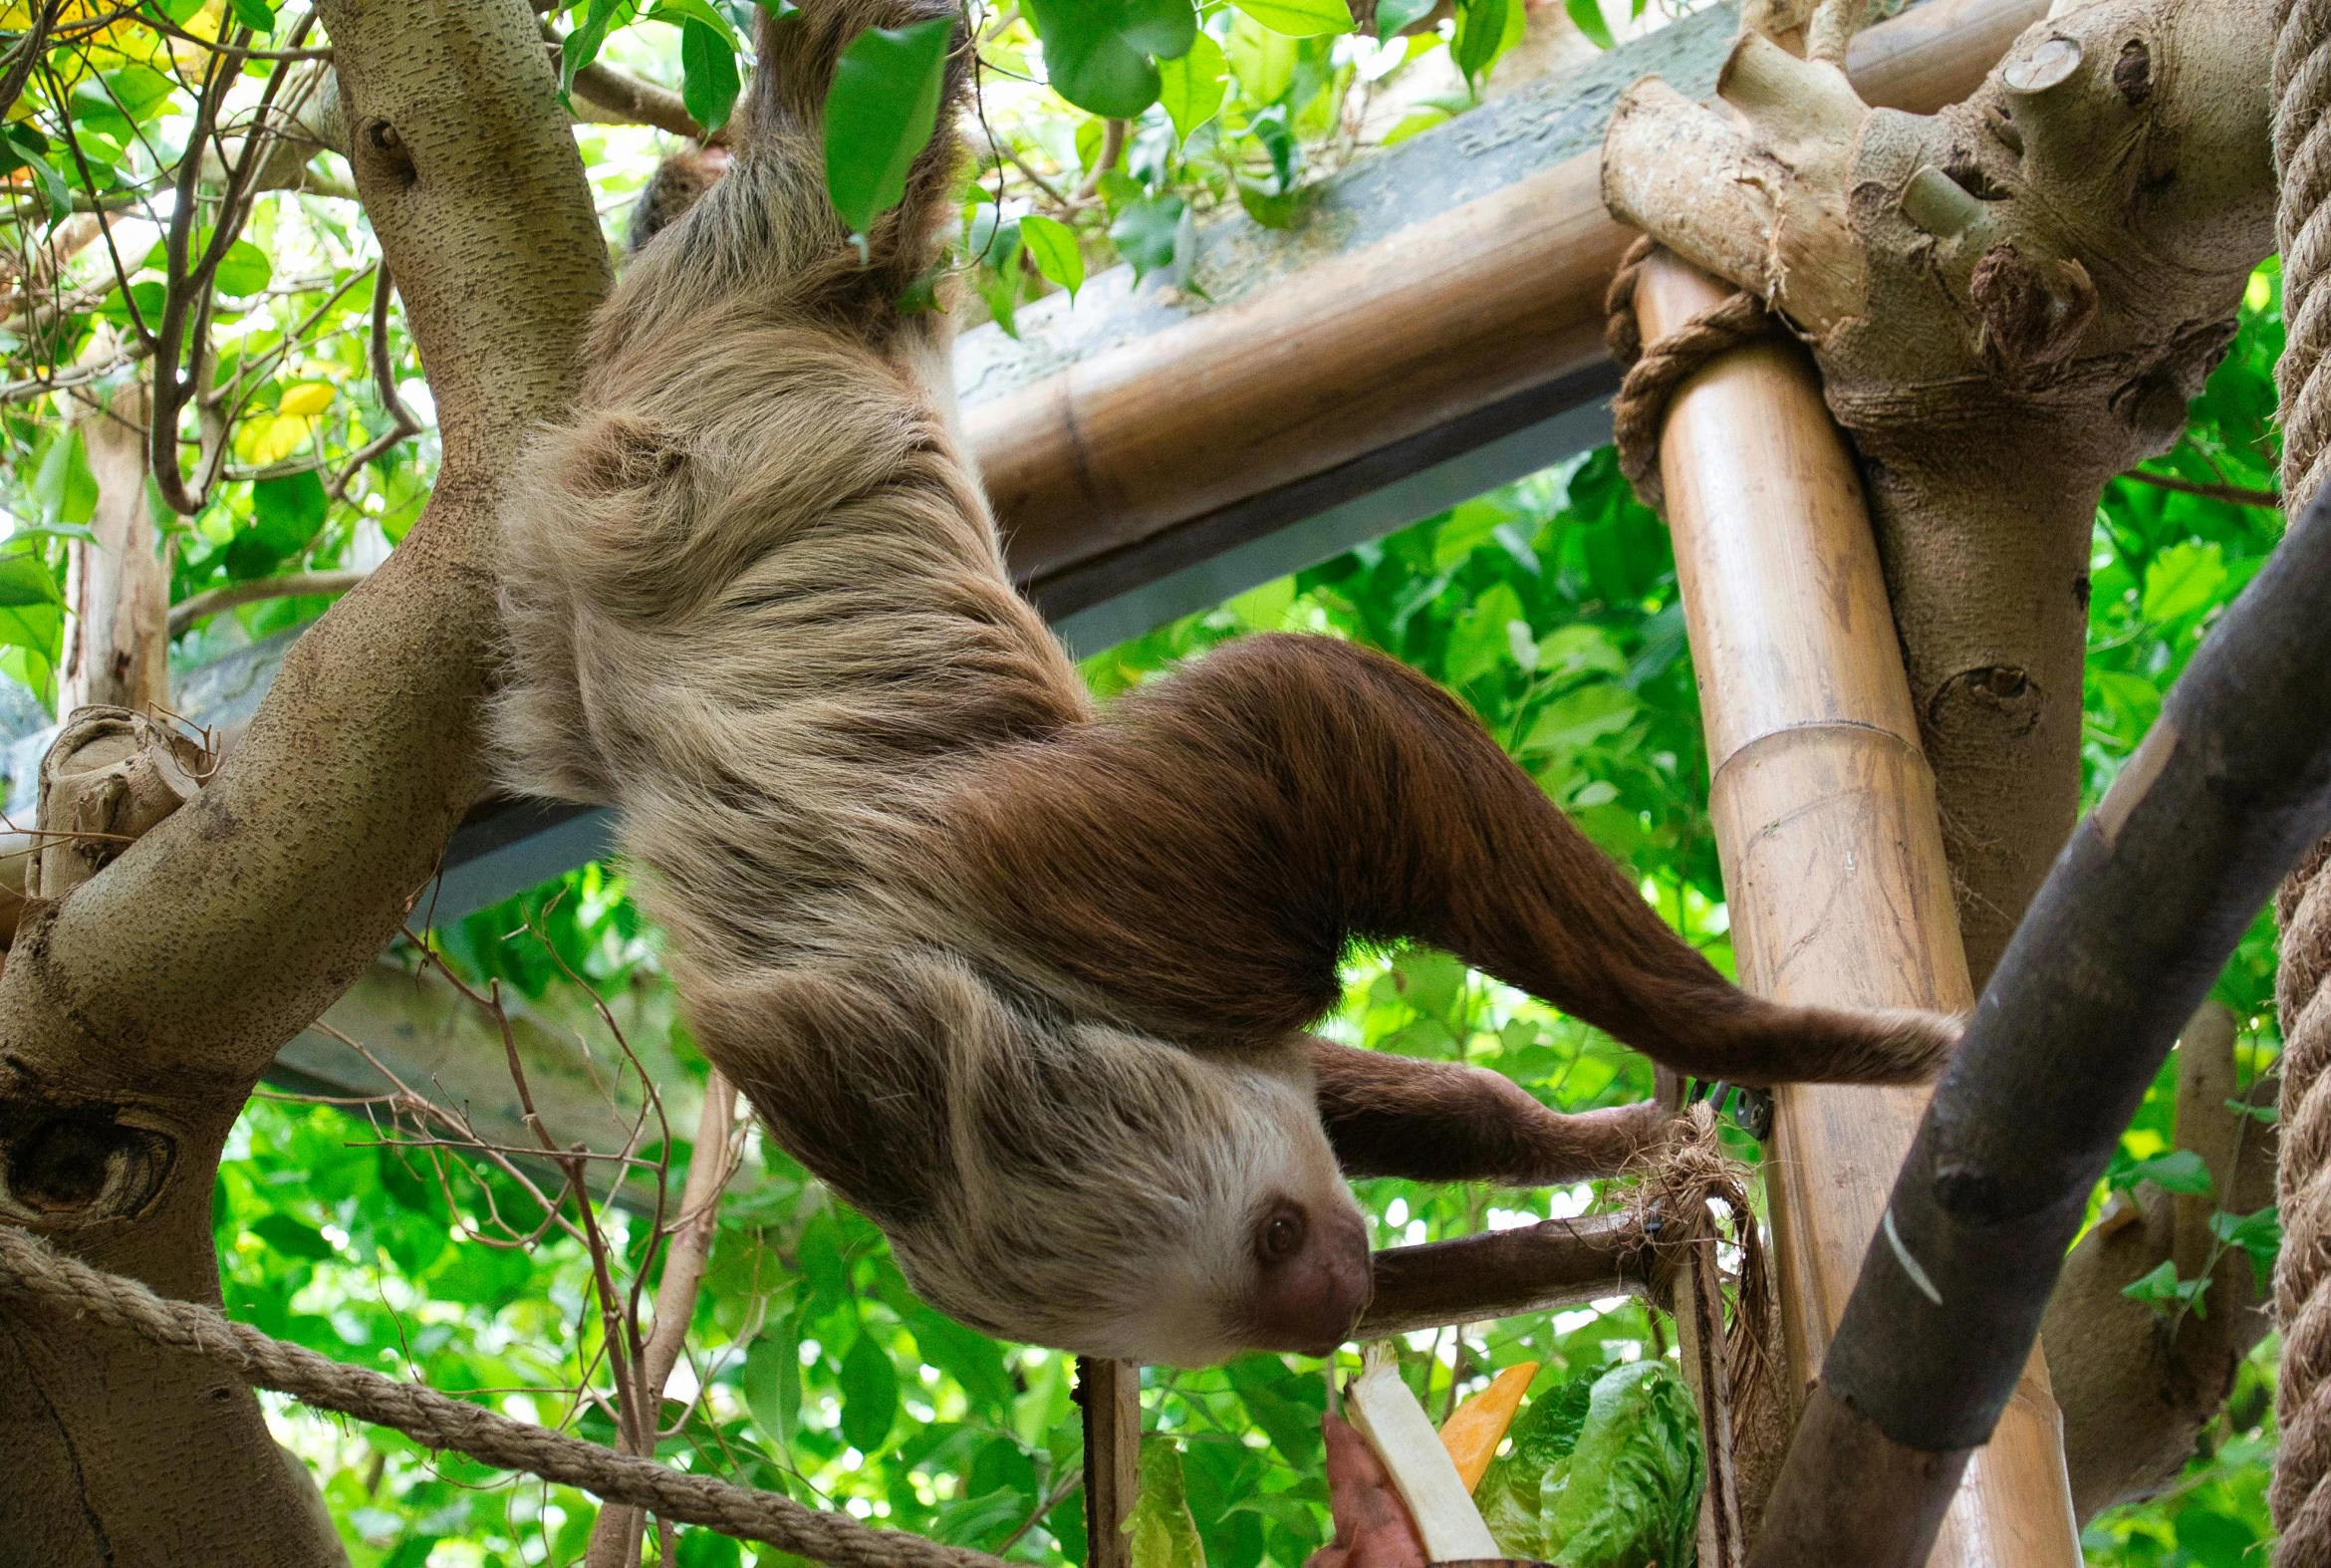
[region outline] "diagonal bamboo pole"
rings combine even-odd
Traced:
[[[1748,990],[1790,1001],[1966,1009],[1972,1000],[1927,767],[1855,463],[1823,404],[1816,370],[1796,346],[1775,338],[1721,357],[1684,385],[1669,404],[1660,466],[1707,731],[1713,818],[1723,864],[1740,981]],[[1815,1377],[1924,1107],[1926,1091],[1803,1086],[1780,1089],[1768,1170],[1790,1390],[1803,1391]],[[2037,1348],[1990,1445],[1970,1464],[1930,1562],[1938,1568],[2073,1568],[2081,1561],[2062,1457],[2059,1418]],[[1647,263],[1634,294],[1644,341],[1650,344],[1727,297],[1730,288],[1662,255]]]

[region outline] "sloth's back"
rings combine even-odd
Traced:
[[[578,417],[537,442],[509,511],[504,603],[512,655],[494,726],[504,780],[541,793],[618,805],[626,852],[648,871],[644,902],[683,946],[757,964],[813,961],[851,930],[919,920],[900,860],[926,840],[932,809],[966,759],[991,746],[1052,733],[1091,716],[1082,681],[1038,617],[1008,586],[987,507],[939,415],[910,373],[846,337],[731,298],[642,334],[597,361]]]

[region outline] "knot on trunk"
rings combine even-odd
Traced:
[[[120,707],[94,706],[73,711],[40,767],[38,821],[40,849],[28,872],[27,897],[59,899],[119,857],[127,847],[197,794],[216,762],[210,747],[162,721]]]
[[[2072,357],[2098,310],[2097,291],[2086,269],[2075,259],[2042,259],[2027,257],[2006,241],[1989,248],[1976,263],[1968,289],[1981,323],[1979,346],[1986,367],[2006,386],[2027,390],[2037,386]]]
[[[2043,689],[2023,668],[2007,664],[1960,670],[1944,680],[1925,705],[1928,732],[1942,740],[1978,739],[1988,743],[2021,738],[2036,730],[2046,709]]]

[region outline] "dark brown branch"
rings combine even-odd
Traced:
[[[1639,1219],[1630,1214],[1599,1214],[1483,1233],[1447,1241],[1378,1251],[1373,1257],[1374,1295],[1356,1333],[1363,1338],[1535,1312],[1615,1295],[1643,1293],[1647,1288],[1648,1243]]]
[[[62,8],[63,0],[47,0],[31,9],[28,30],[7,57],[5,73],[0,75],[0,117],[4,117],[21,95],[46,50],[48,38]]]
[[[597,61],[575,73],[572,96],[626,124],[646,125],[674,135],[700,141],[706,139],[706,131],[687,111],[680,95]]]
[[[2277,491],[2221,484],[2204,484],[2140,469],[2125,472],[2120,477],[2160,489],[2240,506],[2280,511],[2283,499]]]
[[[1985,1441],[2018,1381],[2091,1190],[2170,1047],[2283,874],[2331,824],[2331,742],[2319,721],[2322,693],[2331,687],[2331,622],[2320,609],[2331,582],[2331,492],[2320,493],[2172,689],[2160,718],[2094,814],[2081,823],[2016,931],[1928,1110],[1863,1267],[1769,1508],[1754,1564],[1923,1562],[1971,1451]]]

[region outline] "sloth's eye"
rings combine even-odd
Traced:
[[[1258,1251],[1265,1262],[1279,1262],[1295,1254],[1301,1247],[1306,1232],[1302,1210],[1290,1206],[1277,1209],[1264,1224],[1258,1238]]]

